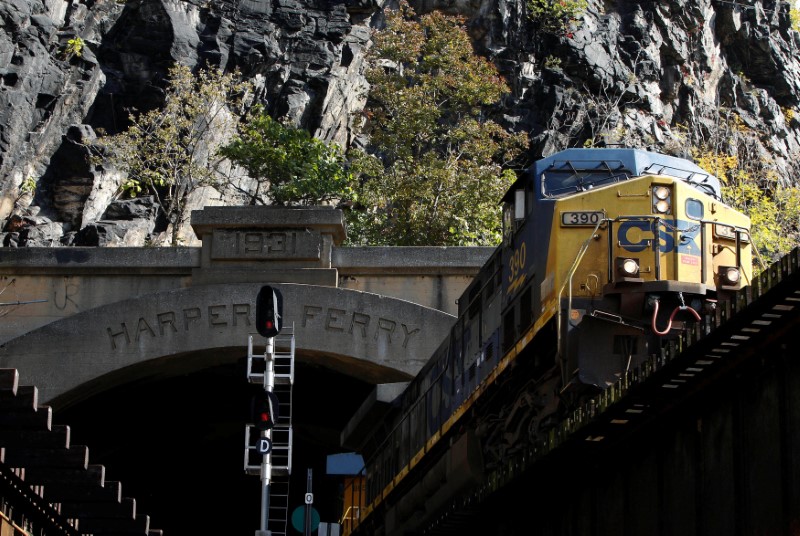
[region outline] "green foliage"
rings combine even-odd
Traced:
[[[556,69],[560,69],[562,62],[561,58],[551,55],[549,55],[545,58],[544,65],[545,68],[554,70]]]
[[[797,225],[800,220],[800,191],[795,187],[787,187],[776,183],[765,185],[745,174],[737,175],[723,189],[723,195],[727,202],[750,216],[754,241],[765,258],[774,260],[791,250],[798,242],[798,229]]]
[[[219,150],[219,154],[244,167],[250,176],[257,181],[258,189],[252,193],[252,201],[266,204],[268,199],[277,205],[306,205],[323,203],[336,199],[352,197],[350,173],[345,169],[343,153],[337,145],[328,146],[304,130],[285,126],[267,115],[260,106],[253,110],[237,137],[228,145]]]
[[[30,199],[35,193],[37,185],[37,182],[35,178],[30,176],[23,180],[18,189],[17,197],[14,200],[14,204],[15,208],[21,206],[24,198]]]
[[[471,245],[496,243],[500,237],[499,199],[513,181],[513,172],[503,170],[504,165],[520,153],[526,142],[524,135],[512,136],[488,117],[493,107],[509,90],[491,63],[474,52],[462,18],[434,12],[418,18],[404,1],[399,11],[386,11],[386,28],[375,35],[370,59],[375,66],[366,73],[371,86],[367,111],[370,152],[350,151],[351,165],[359,179],[356,185],[357,203],[348,216],[350,241],[357,243],[405,245]]]
[[[24,194],[33,194],[36,189],[36,180],[33,176],[29,176],[24,180],[20,186],[20,192]]]
[[[236,107],[249,86],[241,82],[236,74],[226,74],[216,71],[200,71],[196,77],[187,66],[177,65],[170,69],[163,107],[148,112],[130,114],[130,128],[116,135],[99,138],[98,143],[105,149],[106,157],[119,168],[128,172],[128,178],[121,188],[131,196],[143,194],[156,196],[162,211],[172,226],[171,244],[178,245],[178,230],[186,218],[185,202],[188,195],[198,187],[214,184],[216,175],[207,161],[211,134],[235,129],[235,121],[228,108]]]
[[[76,36],[76,37],[69,39],[65,48],[64,53],[67,58],[74,56],[78,57],[82,57],[83,51],[85,44],[84,40],[80,37]]]
[[[722,181],[723,202],[750,216],[753,241],[765,261],[775,260],[795,247],[800,239],[800,188],[781,182],[771,161],[762,156],[758,156],[754,150],[757,134],[745,126],[738,117],[722,123],[719,135],[724,141],[724,147],[713,143],[713,139],[704,146],[693,150],[694,157],[699,166],[715,174]],[[754,268],[759,271],[760,267],[754,258]]]
[[[538,24],[541,29],[547,32],[554,33],[559,33],[564,31],[568,28],[570,24],[575,22],[588,6],[588,0],[527,0],[528,14],[531,20]]]
[[[790,22],[792,30],[796,31],[800,31],[800,10],[796,7],[792,7],[789,11]]]

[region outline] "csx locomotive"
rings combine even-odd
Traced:
[[[386,536],[420,528],[452,497],[477,484],[483,471],[541,436],[558,417],[636,368],[686,327],[700,320],[751,278],[750,219],[721,202],[720,180],[688,160],[634,149],[570,149],[539,160],[516,181],[503,199],[503,241],[459,300],[459,316],[450,334],[402,395],[395,416],[367,454],[366,506],[361,523],[379,508]],[[404,484],[409,471],[418,473],[413,488]]]

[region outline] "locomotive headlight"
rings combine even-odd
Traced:
[[[728,286],[737,286],[739,282],[741,276],[740,271],[737,267],[723,266],[719,268],[719,277],[721,285]]]
[[[669,188],[662,186],[658,186],[654,188],[653,193],[656,198],[660,200],[666,200],[669,198],[670,192]]]
[[[671,212],[671,191],[669,187],[665,186],[654,186],[652,190],[652,194],[653,208],[654,212],[661,214],[666,214]]]
[[[616,259],[616,266],[618,274],[624,277],[638,277],[640,268],[638,260],[633,258],[626,258],[620,257]]]

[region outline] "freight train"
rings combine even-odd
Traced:
[[[501,464],[506,457],[542,438],[558,419],[641,365],[669,340],[713,312],[719,301],[728,299],[753,276],[749,217],[722,203],[720,180],[688,160],[635,149],[569,149],[538,161],[514,183],[503,199],[503,241],[459,299],[458,318],[449,335],[397,401],[397,411],[366,453],[366,501],[355,532],[391,536],[422,529],[451,498],[478,484],[485,469]]]

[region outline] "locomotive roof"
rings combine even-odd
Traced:
[[[686,182],[713,197],[720,198],[720,180],[687,159],[636,149],[598,148],[577,148],[562,151],[537,161],[527,170],[524,177],[515,182],[502,201],[511,201],[514,190],[520,188],[520,181],[526,182],[532,173],[536,182],[535,189],[541,196],[544,190],[541,186],[542,174],[561,175],[564,179],[587,176],[597,178],[601,183],[610,178],[624,180],[631,177],[652,174],[672,176]],[[546,183],[549,187],[551,179],[546,176]]]

